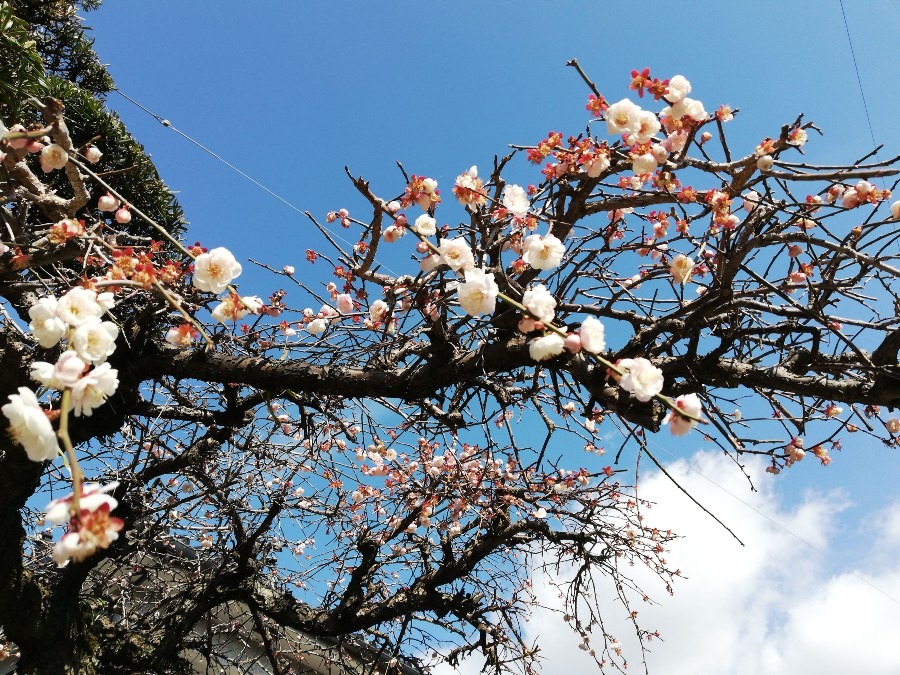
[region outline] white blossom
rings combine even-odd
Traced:
[[[632,168],[634,173],[639,175],[644,174],[650,174],[655,172],[659,164],[653,154],[649,153],[639,155],[634,156],[632,162]]]
[[[446,264],[454,271],[466,271],[474,268],[474,256],[470,247],[462,238],[455,238],[453,239],[442,239],[439,248],[442,262]]]
[[[32,363],[31,370],[32,378],[44,386],[61,390],[75,386],[87,366],[87,365],[74,350],[66,350],[59,358],[56,364],[39,361]]]
[[[48,461],[54,459],[59,453],[56,434],[46,414],[39,404],[33,392],[25,387],[20,387],[17,394],[9,395],[10,402],[2,407],[2,411],[9,421],[9,434],[15,442],[23,446],[29,459],[36,462]]]
[[[200,290],[218,294],[225,290],[232,280],[241,274],[242,268],[231,252],[221,246],[201,255],[195,259],[194,268],[193,285]]]
[[[518,185],[510,184],[505,186],[503,194],[503,206],[515,216],[519,218],[525,218],[530,208],[530,203],[525,189]]]
[[[57,316],[58,299],[53,296],[46,296],[38,300],[29,310],[30,321],[29,328],[43,348],[53,348],[65,336],[67,328],[65,322]]]
[[[669,80],[665,97],[671,104],[676,104],[682,101],[692,89],[690,82],[683,75],[676,75]]]
[[[679,284],[685,284],[690,280],[695,264],[691,258],[682,254],[678,254],[673,260],[670,266],[670,271],[675,282]]]
[[[325,331],[327,327],[327,323],[325,319],[321,318],[317,318],[312,321],[306,325],[306,330],[311,334],[317,336],[321,334]]]
[[[423,214],[415,219],[415,229],[417,233],[423,236],[432,236],[436,233],[437,223],[435,219],[427,214]]]
[[[523,295],[522,303],[538,320],[548,323],[552,321],[555,313],[556,301],[543,284],[540,284],[534,288],[526,291]]]
[[[561,241],[554,235],[543,236],[536,234],[526,237],[524,244],[524,251],[522,257],[525,262],[535,269],[548,270],[554,269],[559,265],[566,250]]]
[[[461,307],[469,315],[476,316],[483,314],[489,314],[494,311],[499,290],[492,273],[485,273],[483,269],[477,268],[465,272],[465,281],[458,286],[458,299]]]
[[[641,109],[629,99],[625,98],[609,106],[605,113],[608,134],[613,135],[636,133],[639,129],[639,116]]]
[[[383,300],[380,299],[373,302],[370,306],[369,312],[370,318],[373,323],[379,322],[384,320],[389,310],[389,305]]]
[[[115,341],[118,336],[118,328],[113,322],[96,319],[82,325],[75,329],[72,335],[70,344],[82,359],[93,364],[99,364],[105,361],[115,350]]]
[[[602,322],[592,316],[587,316],[582,323],[579,333],[581,340],[581,348],[593,354],[598,354],[606,349],[605,337],[605,330]]]
[[[627,372],[622,377],[620,383],[622,388],[634,395],[640,402],[646,402],[662,391],[664,381],[662,371],[645,358],[637,358],[633,359],[622,359],[617,365]]]
[[[75,328],[100,318],[104,312],[104,308],[97,300],[97,293],[81,286],[76,286],[71,289],[57,302],[57,315],[69,326]]]
[[[74,410],[76,416],[91,416],[94,409],[102,405],[110,395],[114,393],[118,387],[117,370],[112,368],[108,363],[103,363],[92,370],[81,378],[72,389],[72,399]]]
[[[560,336],[554,333],[548,333],[542,337],[536,338],[529,343],[529,354],[533,360],[538,361],[547,360],[559,355],[564,351],[564,339]]]
[[[56,169],[62,169],[68,162],[69,156],[65,149],[56,143],[52,143],[43,148],[40,155],[40,163],[42,169],[46,174]]]

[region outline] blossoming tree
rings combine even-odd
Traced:
[[[896,238],[900,209],[884,183],[897,159],[818,167],[802,160],[811,124],[798,118],[748,148],[731,148],[726,131],[737,110],[706,110],[683,75],[662,79],[635,70],[618,91],[600,92],[574,60],[570,63],[586,86],[588,131],[573,137],[554,132],[497,160],[488,171],[468,168],[448,187],[418,173],[378,186],[351,175],[350,187],[368,204],[365,216],[342,207],[312,221],[332,247],[307,253],[308,267],[271,269],[274,290],[239,291],[235,284],[246,265],[238,251],[180,241],[176,206],[158,197],[159,185],[117,183],[126,138],[90,128],[80,107],[76,125],[57,96],[4,108],[21,116],[0,121],[4,191],[0,291],[6,312],[0,331],[4,435],[0,441],[0,623],[23,672],[181,672],[196,652],[222,666],[251,667],[248,652],[217,649],[237,628],[214,619],[223,606],[247,607],[245,632],[258,635],[268,671],[287,672],[298,633],[333,640],[339,651],[351,635],[365,635],[385,670],[405,664],[404,655],[451,662],[478,653],[492,670],[531,670],[540,651],[522,639],[535,572],[561,568],[566,621],[603,668],[624,668],[627,657],[603,620],[645,596],[628,578],[628,563],[650,566],[668,591],[677,572],[665,554],[674,533],[648,526],[629,470],[638,455],[658,463],[648,437],[697,434],[736,457],[764,455],[775,474],[813,454],[823,466],[846,434],[859,433],[896,444],[900,421],[887,413],[899,403]],[[392,246],[420,257],[396,274],[379,265]],[[515,161],[532,164],[533,184],[511,185],[503,176]],[[622,601],[620,607],[599,607],[594,588],[608,580]],[[73,86],[56,83],[58,97],[85,102]],[[617,447],[602,447],[608,430],[619,431]],[[651,627],[634,625],[643,642],[654,637]]]

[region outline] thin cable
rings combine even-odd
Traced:
[[[156,114],[140,103],[117,88],[114,91],[140,109],[152,117],[163,126],[172,130],[189,142],[228,167],[291,209],[302,215],[308,215],[305,211],[271,189],[193,138],[172,125],[170,121]],[[352,250],[356,245],[336,232],[332,231],[331,235],[347,244]],[[381,264],[381,266],[395,276],[400,276],[386,265]]]
[[[877,144],[873,130],[863,86],[852,41],[844,6],[843,0],[839,0],[839,2],[853,63],[860,92],[870,135],[873,144],[873,148],[877,148]]]
[[[815,545],[792,531],[775,519],[717,483],[686,461],[684,464],[691,472],[696,474],[760,516],[764,518],[786,533],[813,550],[844,572],[854,577],[896,604],[900,605],[900,601],[888,593],[849,568]],[[680,459],[656,441],[650,441],[656,447],[676,460]]]

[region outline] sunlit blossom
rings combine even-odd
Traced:
[[[522,303],[534,317],[541,321],[548,323],[552,321],[555,314],[556,300],[542,283],[532,289],[525,291],[523,295]]]
[[[489,314],[494,311],[499,290],[492,273],[486,273],[482,268],[476,268],[465,272],[465,281],[458,286],[457,292],[459,304],[465,312],[473,317],[483,314]]]
[[[56,434],[45,412],[38,402],[33,392],[25,387],[18,387],[18,394],[13,394],[8,397],[10,402],[2,406],[2,412],[9,421],[9,433],[13,440],[23,447],[29,459],[36,462],[48,461],[54,459],[59,453]]]
[[[661,370],[653,365],[649,360],[640,357],[633,359],[623,359],[616,365],[625,372],[620,381],[622,388],[632,394],[641,402],[646,402],[662,391],[664,380]]]
[[[217,294],[225,290],[230,283],[242,273],[242,268],[230,251],[223,247],[219,247],[198,256],[194,263],[193,285],[200,290]]]
[[[535,269],[546,270],[554,269],[559,265],[566,250],[562,242],[555,236],[551,234],[544,236],[534,234],[525,238],[522,257],[525,262]]]
[[[564,339],[560,336],[554,333],[549,333],[541,337],[536,338],[529,342],[529,354],[533,360],[537,361],[548,360],[563,353],[565,344]]]

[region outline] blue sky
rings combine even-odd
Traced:
[[[532,144],[552,129],[568,134],[584,130],[586,88],[566,61],[575,56],[611,102],[626,96],[630,69],[648,67],[661,78],[684,73],[709,111],[724,102],[743,111],[728,129],[733,149],[744,153],[802,112],[826,132],[823,139],[812,134],[807,156],[820,163],[849,162],[871,150],[872,142],[838,0],[740,3],[476,2],[446,3],[406,2],[135,2],[108,0],[85,20],[96,32],[96,49],[123,91],[299,207],[319,217],[336,207],[361,208],[342,167],[367,177],[382,195],[401,189],[397,159],[411,172],[434,176],[447,190],[454,177],[474,163],[485,168],[512,143]],[[877,593],[841,576],[858,567],[900,593],[897,565],[877,555],[897,546],[900,536],[891,534],[900,468],[896,452],[867,441],[846,446],[827,470],[807,462],[773,480],[760,476],[763,501],[704,454],[693,457],[715,480],[819,540],[829,559],[802,545],[777,549],[786,564],[800,556],[815,560],[807,596],[781,595],[799,606],[822,593],[850,589],[854,615],[878,600]],[[304,218],[113,93],[108,101],[154,158],[161,174],[178,195],[191,223],[188,237],[210,247],[219,245],[277,267],[290,263],[303,270],[305,249],[321,246],[321,239]],[[845,0],[845,8],[873,131],[885,158],[900,154],[900,87],[896,86],[897,37],[900,33],[900,2]],[[788,627],[789,608],[774,601],[760,608],[748,602],[721,611],[758,615],[767,625]],[[761,538],[757,553],[780,535],[739,504],[733,518]],[[660,435],[660,460],[687,457],[700,448],[698,437],[676,445]],[[241,289],[264,296],[274,289],[272,279],[245,268]],[[800,672],[784,658],[757,663],[757,672]],[[690,550],[718,556],[721,547],[697,535]],[[533,171],[520,161],[509,178],[531,183]],[[698,662],[693,672],[745,672],[737,665],[714,671]],[[664,600],[676,626],[679,598]],[[833,510],[823,521],[807,514],[816,508]],[[729,512],[731,500],[710,501]],[[886,601],[897,618],[900,606]]]

